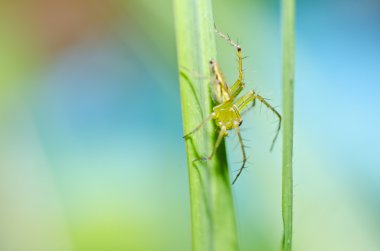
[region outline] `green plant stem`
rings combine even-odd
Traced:
[[[214,123],[211,121],[186,140],[186,146],[189,180],[191,211],[192,235],[193,251],[212,250],[237,250],[237,238],[235,216],[224,143],[221,144],[212,160],[206,162],[194,160],[210,154],[216,141],[217,133]],[[209,61],[216,58],[216,54],[211,0],[174,0],[178,61],[180,72],[180,85],[184,133],[188,133],[203,121],[212,111],[212,102],[210,96],[208,75],[210,77],[209,66]]]
[[[283,118],[283,162],[282,185],[282,209],[284,229],[283,244],[283,251],[291,251],[292,247],[292,236],[293,196],[293,175],[292,166],[293,144],[293,132],[294,110],[294,80],[295,48],[295,0],[282,0],[283,50]]]

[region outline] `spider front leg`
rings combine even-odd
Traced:
[[[261,96],[257,94],[252,90],[240,98],[235,102],[235,104],[238,108],[239,112],[240,111],[245,108],[248,104],[252,102],[256,99],[258,100],[274,113],[278,118],[279,121],[276,133],[271,145],[270,150],[271,151],[272,151],[275,143],[279,134],[281,128],[281,124],[282,118],[278,111],[273,107]]]
[[[244,146],[243,140],[240,133],[240,127],[238,126],[234,129],[236,129],[236,134],[237,132],[238,137],[242,152],[243,157],[243,161],[242,165],[232,183],[233,184],[234,184],[242,172],[245,167],[245,166],[247,159],[245,151]]]
[[[238,71],[239,73],[238,80],[233,84],[231,88],[231,92],[233,97],[237,97],[245,87],[245,83],[241,82],[243,81],[243,75],[242,62],[242,58],[241,47],[239,46],[237,47],[238,61]]]
[[[238,96],[245,86],[245,83],[243,83],[243,68],[242,63],[243,59],[242,54],[241,47],[228,36],[217,30],[215,26],[215,32],[221,37],[226,40],[226,41],[237,49],[238,63],[238,80],[232,85],[231,90],[232,96],[234,97]]]

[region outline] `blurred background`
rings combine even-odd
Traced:
[[[0,7],[0,251],[78,251],[191,250],[191,242],[188,180],[182,129],[172,1],[128,0],[2,0]],[[294,251],[371,251],[380,250],[380,13],[380,2],[376,0],[322,0],[318,1],[298,1],[297,12],[294,172]],[[249,168],[233,187],[241,250],[279,251],[281,239],[281,141],[270,154],[269,148],[276,126],[275,117],[264,108],[257,107],[245,117],[243,137],[250,141]],[[245,62],[247,89],[254,88],[281,111],[281,34],[279,1],[249,0],[213,0],[215,21],[219,29],[239,41],[247,58]],[[237,77],[235,50],[218,38],[218,58],[230,83]],[[226,141],[231,171],[238,170],[241,154],[233,135]]]

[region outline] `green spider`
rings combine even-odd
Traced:
[[[208,157],[202,158],[199,160],[211,160],[215,154],[217,149],[225,136],[227,136],[229,130],[235,129],[237,133],[243,156],[243,163],[232,183],[233,185],[244,169],[247,159],[243,142],[240,131],[240,125],[243,123],[241,111],[257,99],[274,113],[278,117],[279,121],[276,133],[271,145],[270,150],[271,151],[278,136],[281,126],[281,116],[262,96],[258,95],[255,91],[251,90],[247,93],[239,98],[237,98],[246,85],[243,81],[242,56],[241,47],[227,36],[215,29],[216,33],[237,49],[238,61],[238,78],[232,86],[232,87],[229,86],[224,78],[219,66],[215,60],[210,60],[210,67],[212,76],[211,89],[212,98],[217,105],[213,107],[213,111],[204,121],[191,131],[184,136],[185,139],[203,127],[209,120],[213,119],[218,127],[220,128],[219,135],[217,139],[212,152]]]

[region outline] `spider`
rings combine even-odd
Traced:
[[[269,109],[277,116],[279,121],[276,133],[271,144],[270,151],[272,151],[275,142],[279,134],[281,126],[281,115],[263,97],[257,94],[254,90],[250,90],[249,92],[238,98],[238,96],[242,91],[244,89],[242,61],[243,60],[241,47],[228,36],[222,33],[215,28],[215,32],[222,38],[237,49],[238,63],[238,78],[232,86],[230,87],[224,78],[219,65],[214,59],[209,61],[212,78],[211,85],[211,90],[212,98],[216,106],[213,107],[213,112],[195,128],[184,136],[185,139],[200,129],[209,121],[213,119],[220,131],[212,152],[208,157],[197,159],[195,160],[211,160],[215,154],[221,142],[228,134],[229,130],[235,129],[239,140],[243,157],[242,165],[232,183],[234,184],[244,169],[247,159],[242,137],[240,131],[240,127],[243,121],[242,116],[242,112],[251,102],[254,106],[255,100],[259,101]]]

